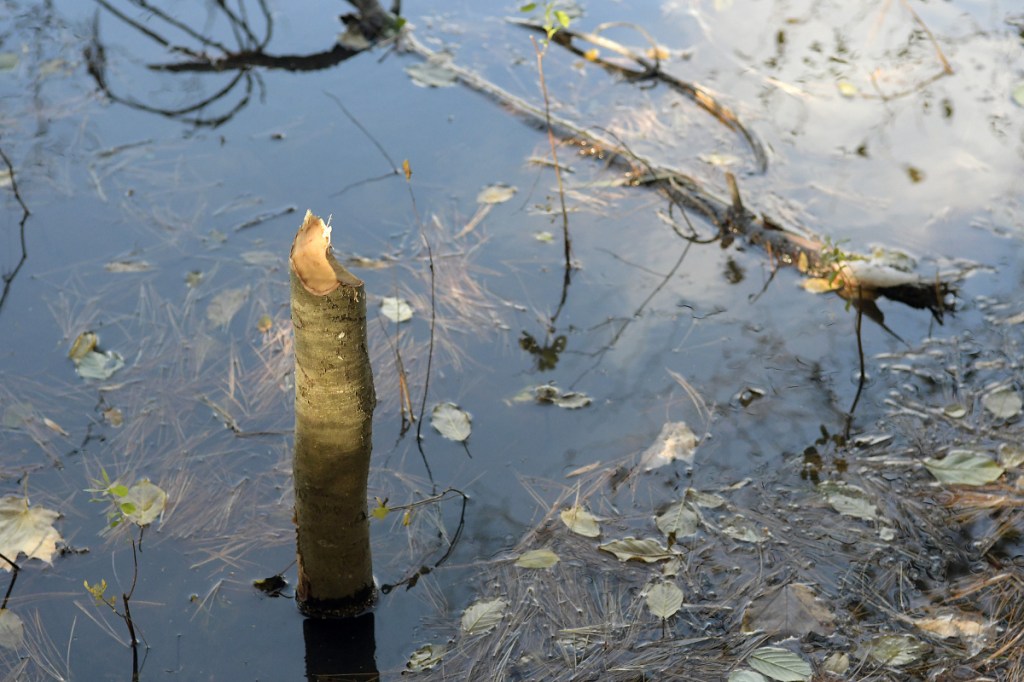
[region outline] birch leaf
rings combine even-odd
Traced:
[[[413,316],[413,308],[406,300],[394,297],[383,297],[381,301],[381,306],[380,311],[383,316],[392,322],[399,323],[410,320]]]
[[[970,450],[951,450],[943,459],[926,458],[923,462],[924,466],[941,482],[949,484],[982,485],[989,483],[997,479],[1004,473],[1004,469],[995,462],[986,456]]]
[[[750,656],[747,661],[750,666],[767,677],[780,682],[804,682],[810,679],[812,672],[811,666],[800,656],[786,649],[779,647],[763,647],[754,651]]]
[[[597,537],[601,534],[599,522],[595,517],[583,508],[577,505],[560,512],[560,517],[563,522],[572,532],[585,537]]]
[[[555,565],[560,561],[560,557],[554,552],[549,549],[542,548],[525,552],[515,561],[515,565],[524,568],[538,569],[551,567]]]
[[[1024,403],[1018,394],[1011,388],[1007,387],[1003,387],[987,393],[981,400],[983,407],[999,419],[1010,419],[1020,414]]]
[[[676,553],[662,546],[657,539],[638,539],[631,537],[599,545],[599,549],[613,554],[621,561],[637,560],[650,563],[673,558]]]
[[[834,633],[834,615],[822,604],[817,600],[813,591],[809,586],[798,583],[791,583],[775,591],[754,599],[743,614],[742,623],[742,632],[747,633],[761,631],[769,635],[787,635],[801,638],[810,633],[814,633],[824,637]]]
[[[699,521],[698,515],[681,500],[673,504],[664,512],[656,518],[656,526],[667,536],[671,535],[677,538],[693,535],[697,532]]]
[[[37,506],[30,507],[26,499],[9,495],[0,498],[0,553],[14,561],[23,553],[28,559],[36,558],[49,564],[57,550],[57,543],[63,540],[52,524],[59,516],[58,512]],[[9,563],[0,561],[0,568],[10,571]]]
[[[682,606],[683,594],[679,587],[669,582],[663,582],[654,585],[647,590],[646,601],[648,608],[654,616],[663,619],[669,618],[676,614]]]
[[[727,682],[767,682],[767,678],[757,672],[750,670],[739,670],[731,673],[727,679]]]
[[[432,426],[444,437],[454,441],[461,442],[467,440],[471,432],[471,415],[450,401],[436,405],[432,410],[431,421]]]
[[[431,669],[442,660],[447,651],[446,645],[442,644],[426,644],[417,649],[411,656],[406,667],[412,672],[423,672]]]
[[[503,598],[487,601],[478,601],[467,608],[463,615],[461,622],[462,630],[469,634],[477,634],[485,632],[496,626],[503,617],[508,604]]]
[[[688,463],[692,462],[697,442],[697,438],[691,429],[683,422],[667,422],[663,426],[659,435],[653,444],[647,448],[641,456],[640,463],[644,470],[648,471],[668,464],[676,460],[680,460]]]

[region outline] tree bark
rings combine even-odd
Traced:
[[[296,597],[301,612],[312,617],[352,617],[364,611],[375,599],[367,508],[367,481],[371,454],[372,416],[376,401],[366,341],[366,302],[363,282],[345,270],[330,250],[330,228],[308,210],[293,243],[290,261],[291,309],[295,344],[295,410],[294,475],[298,573]]]

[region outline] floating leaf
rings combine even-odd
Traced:
[[[941,638],[957,638],[967,641],[987,637],[993,629],[993,624],[976,617],[960,612],[951,612],[939,616],[914,619],[913,624],[919,629]]]
[[[640,459],[640,464],[646,472],[677,460],[692,462],[697,442],[696,434],[683,422],[666,422],[662,427],[661,431],[655,442],[645,450]]]
[[[149,271],[154,267],[151,264],[143,260],[135,261],[126,260],[122,261],[113,261],[106,263],[104,267],[106,271],[113,273],[137,273]]]
[[[552,243],[554,240],[554,236],[551,232],[545,231],[541,231],[534,233],[534,238],[538,241],[545,243]]]
[[[124,359],[119,353],[112,351],[99,352],[89,351],[86,355],[76,362],[76,371],[81,378],[88,379],[105,380],[109,378],[124,366]]]
[[[981,485],[989,483],[997,479],[1004,473],[1004,469],[988,457],[973,450],[952,450],[942,459],[926,458],[923,462],[926,468],[941,482],[949,484],[976,485]]]
[[[461,622],[462,630],[469,634],[477,634],[485,632],[496,626],[504,616],[508,602],[500,598],[488,601],[478,601],[467,608],[463,615]]]
[[[413,316],[413,308],[406,300],[394,297],[382,297],[380,311],[383,316],[393,322],[398,323],[404,322],[410,320]]]
[[[259,591],[270,597],[280,597],[288,584],[282,575],[278,574],[267,578],[259,579],[254,580],[252,584]]]
[[[599,545],[599,549],[613,554],[621,561],[637,560],[650,563],[673,558],[676,553],[662,546],[659,540],[651,538],[647,539],[637,539],[630,536],[621,540],[617,540]]]
[[[87,331],[79,334],[73,343],[69,351],[68,356],[76,364],[88,355],[90,352],[95,350],[98,343],[98,336],[93,332]]]
[[[791,583],[783,587],[753,600],[744,612],[742,620],[742,629],[743,633],[763,632],[769,635],[793,636],[801,638],[810,633],[815,633],[824,637],[834,633],[834,616],[824,605],[819,602],[810,586],[799,583]]]
[[[117,428],[123,426],[123,414],[121,410],[115,407],[111,407],[104,410],[103,413],[104,419],[113,427]]]
[[[423,62],[406,67],[405,71],[416,85],[423,87],[451,87],[457,82],[457,76],[451,67],[451,56],[443,53],[436,53]]]
[[[957,404],[951,404],[944,407],[943,411],[945,415],[953,419],[960,419],[967,415],[967,410],[964,406]]]
[[[215,325],[226,328],[248,298],[249,294],[249,287],[227,289],[214,296],[207,307],[206,314],[207,319]]]
[[[841,95],[846,98],[853,98],[857,93],[857,89],[855,85],[846,80],[841,80],[837,83],[837,87]]]
[[[27,499],[9,495],[0,498],[0,553],[13,561],[17,561],[19,554],[23,554],[29,559],[39,559],[49,564],[57,550],[57,543],[63,540],[52,524],[60,517],[57,512],[38,506],[29,507]],[[10,571],[12,567],[6,562],[0,560],[0,568]]]
[[[524,568],[538,569],[551,567],[555,565],[560,561],[560,557],[552,551],[545,548],[526,551],[515,561],[515,565]]]
[[[0,71],[6,71],[13,70],[18,65],[19,59],[18,53],[14,52],[0,52]]]
[[[673,504],[661,514],[656,517],[656,526],[664,533],[678,538],[696,534],[700,519],[699,516],[682,500]]]
[[[850,658],[848,654],[843,652],[834,652],[823,661],[822,667],[825,671],[838,676],[845,675],[850,666]]]
[[[909,635],[882,635],[871,640],[857,651],[862,658],[867,657],[882,665],[889,666],[900,666],[915,662],[931,649],[928,645]]]
[[[516,187],[501,183],[497,183],[486,187],[479,192],[476,198],[477,203],[484,204],[497,204],[506,202],[513,198],[518,191]]]
[[[454,441],[463,442],[471,435],[471,415],[450,401],[436,405],[432,410],[431,421],[432,426],[444,437]]]
[[[590,397],[583,393],[579,392],[567,392],[553,399],[552,402],[559,407],[566,409],[578,409],[590,405],[592,401]]]
[[[1020,414],[1024,403],[1018,394],[1011,387],[1002,387],[986,394],[981,400],[983,407],[999,419],[1010,419]]]
[[[194,288],[200,285],[204,278],[204,272],[192,270],[186,273],[185,280],[186,285],[190,288]]]
[[[686,492],[686,499],[704,508],[713,509],[723,506],[726,502],[725,498],[717,494],[704,492],[689,487]]]
[[[268,314],[264,314],[257,320],[256,327],[258,331],[264,334],[268,333],[273,327],[273,322],[272,318]]]
[[[727,679],[727,682],[767,682],[767,678],[757,672],[749,670],[739,670],[731,673]]]
[[[816,489],[836,511],[844,515],[867,520],[875,520],[878,515],[878,510],[874,503],[870,500],[864,490],[856,486],[834,481],[827,481],[819,484]]]
[[[755,526],[753,523],[741,517],[736,517],[721,528],[721,532],[727,536],[740,541],[752,543],[759,543],[765,541],[766,537],[763,531]]]
[[[803,682],[810,679],[812,672],[811,665],[798,655],[786,649],[779,647],[763,647],[754,651],[747,660],[748,664],[757,671],[774,680],[781,682]]]
[[[682,606],[683,594],[679,587],[669,582],[663,582],[654,585],[647,590],[646,601],[648,608],[654,616],[663,619],[669,618],[676,614]]]
[[[35,415],[33,407],[27,403],[12,403],[5,409],[2,422],[4,428],[14,429],[20,428],[33,419]]]
[[[407,669],[412,672],[423,672],[431,669],[442,660],[447,651],[446,645],[442,644],[427,644],[418,648],[411,656],[406,665]]]
[[[22,621],[19,616],[8,609],[0,609],[0,648],[11,650],[19,650],[24,641],[24,626]]]
[[[125,494],[120,497],[119,504],[127,520],[140,526],[146,526],[158,518],[166,508],[167,496],[166,492],[156,485],[152,483],[147,479],[142,480],[128,488]],[[125,505],[129,505],[128,510]]]
[[[1000,463],[1007,468],[1020,468],[1024,463],[1024,447],[1018,444],[1008,443],[1002,443],[997,450]]]
[[[563,522],[572,532],[585,537],[598,537],[601,531],[598,519],[581,507],[577,505],[560,512],[560,517]]]

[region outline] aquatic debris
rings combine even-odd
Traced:
[[[550,549],[542,548],[540,549],[528,550],[518,557],[514,563],[521,568],[529,568],[534,569],[549,568],[555,565],[560,561],[560,557]]]
[[[496,626],[504,616],[509,603],[501,598],[488,601],[478,601],[468,607],[464,613],[461,622],[461,629],[468,634],[478,634],[486,632]]]
[[[683,602],[683,591],[672,582],[661,582],[650,586],[646,591],[645,601],[650,612],[656,617],[666,619],[675,615],[681,607]]]
[[[646,472],[666,465],[677,460],[688,463],[692,462],[697,444],[697,437],[685,422],[666,422],[654,443],[645,450],[640,459],[640,464]]]
[[[81,333],[74,341],[68,355],[73,362],[80,377],[87,379],[106,380],[124,366],[124,359],[119,353],[112,351],[102,351],[97,350],[99,338],[94,332],[87,331]]]
[[[0,553],[14,562],[22,553],[29,559],[38,559],[49,564],[57,551],[57,543],[62,542],[60,534],[52,525],[60,516],[58,512],[38,506],[30,506],[27,499],[11,495],[0,497]],[[8,571],[12,570],[8,562],[0,562],[0,568]]]
[[[436,405],[433,409],[431,415],[431,424],[441,435],[448,439],[459,442],[465,442],[471,434],[471,414],[463,410],[453,403],[446,402]]]
[[[384,297],[381,299],[380,312],[384,317],[393,322],[398,323],[404,322],[410,320],[413,316],[414,310],[410,303],[403,299],[395,297]]]
[[[922,461],[924,465],[939,482],[950,484],[973,485],[984,485],[997,479],[1004,473],[1004,469],[987,456],[972,450],[962,449],[956,449],[948,452],[945,457],[940,459],[927,458]]]
[[[585,537],[597,537],[601,534],[600,525],[598,519],[585,509],[575,504],[574,506],[560,512],[560,517],[563,522],[572,532]]]

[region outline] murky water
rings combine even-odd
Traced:
[[[422,89],[403,70],[419,60],[380,49],[317,71],[254,68],[220,98],[195,106],[229,85],[236,73],[153,73],[145,65],[181,59],[92,2],[3,3],[0,141],[31,215],[23,225],[27,256],[0,311],[3,492],[61,512],[57,528],[76,553],[24,565],[9,607],[27,623],[26,645],[3,656],[14,678],[123,679],[131,664],[124,625],[85,593],[82,581],[129,584],[132,553],[123,536],[103,539],[104,509],[85,490],[103,469],[127,481],[149,476],[172,496],[166,517],[145,533],[132,611],[149,645],[142,676],[190,679],[300,679],[312,640],[291,600],[261,597],[250,581],[285,570],[292,558],[289,462],[291,415],[287,250],[305,209],[332,216],[338,252],[388,260],[390,268],[360,268],[375,312],[381,296],[407,297],[416,313],[399,331],[415,407],[422,400],[430,324],[429,271],[422,238],[431,243],[436,273],[437,338],[427,406],[449,399],[474,414],[468,451],[423,426],[425,461],[401,425],[389,322],[370,325],[378,386],[373,493],[398,504],[452,486],[470,495],[462,536],[443,568],[383,597],[375,614],[376,665],[391,677],[438,623],[454,622],[472,598],[477,562],[509,548],[546,510],[530,492],[583,466],[613,462],[648,447],[666,421],[683,421],[708,434],[690,472],[682,465],[652,473],[713,489],[751,477],[765,485],[800,485],[799,457],[826,431],[842,432],[856,388],[858,360],[853,316],[840,298],[804,293],[794,272],[772,273],[767,254],[741,244],[688,245],[665,224],[665,199],[644,189],[609,187],[602,165],[563,147],[576,269],[564,291],[560,225],[545,208],[558,204],[552,171],[527,160],[548,154],[545,135],[466,87]],[[768,172],[758,174],[743,141],[688,101],[647,83],[627,83],[552,46],[544,65],[558,114],[620,137],[635,153],[694,175],[724,197],[723,169],[736,173],[747,207],[862,252],[876,244],[910,252],[926,275],[979,264],[960,292],[961,310],[939,328],[927,313],[885,303],[886,325],[912,345],[984,324],[979,295],[1007,299],[1019,287],[1023,110],[1011,97],[1024,57],[1009,2],[915,4],[916,17],[898,2],[849,10],[848,3],[585,3],[573,26],[588,31],[606,21],[633,21],[671,51],[665,68],[718,94],[769,150]],[[540,101],[529,33],[503,21],[516,8],[436,2],[406,8],[418,37],[520,97]],[[419,515],[411,532],[390,519],[375,524],[375,560],[380,583],[396,583],[441,558],[460,518],[454,500]],[[306,54],[330,50],[339,29],[332,10],[309,3],[271,6],[269,54]],[[72,340],[89,329],[127,365],[105,382],[80,380],[66,354]],[[512,400],[524,388],[548,382],[589,395],[594,403],[576,411]],[[0,265],[6,273],[19,263],[21,207],[5,187],[0,232]],[[893,378],[870,361],[871,383],[857,410],[854,431],[872,428]],[[173,9],[189,26],[231,41],[215,5],[197,2]],[[463,237],[482,187],[499,181],[519,189]],[[118,6],[145,27],[195,47],[195,38],[126,3]],[[339,100],[397,163],[410,160],[414,200],[389,162],[338,106]],[[866,323],[862,340],[868,357],[904,348],[891,334]],[[109,100],[86,71],[95,27],[104,52]],[[647,47],[637,32],[616,27],[607,34],[640,52]],[[707,419],[668,371],[682,376],[713,411]],[[209,306],[234,291],[240,308],[227,320]],[[256,5],[247,7],[254,34],[261,37],[266,22]],[[943,63],[923,26],[928,26],[954,73],[942,77]],[[123,413],[123,426],[110,424],[110,409]]]

